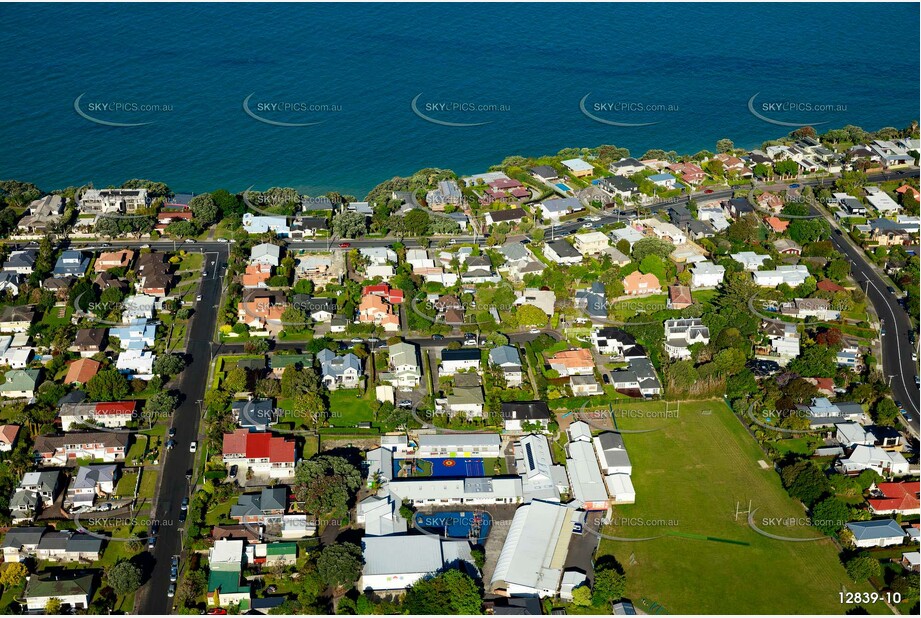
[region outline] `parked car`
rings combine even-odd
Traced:
[[[339,248],[343,249],[347,249],[351,247],[351,243],[345,242],[341,243],[338,244]]]
[[[190,238],[183,241],[187,244],[194,244],[195,242],[195,240]]]
[[[189,480],[192,478],[193,474],[193,470],[191,468],[187,470],[186,475],[185,475],[187,480]]]
[[[189,501],[188,497],[184,497],[181,502],[181,503],[180,507],[181,511],[185,511],[188,509]]]
[[[433,339],[431,340],[442,340],[444,339],[444,335],[438,334],[433,334],[431,338]]]
[[[541,331],[539,329],[533,328],[529,330],[530,335],[531,334],[539,334]]]
[[[171,439],[172,438],[176,436],[177,431],[176,427],[170,427],[168,431],[168,435]]]
[[[197,441],[191,441],[189,449],[190,453],[196,453],[197,449]]]
[[[227,614],[227,610],[222,608],[214,608],[207,611],[207,615],[225,615]]]
[[[175,566],[171,566],[170,571],[170,581],[171,583],[175,583],[177,581],[178,577],[178,568]]]
[[[175,583],[171,583],[168,588],[167,595],[169,598],[173,598],[175,595],[176,589],[176,585]]]
[[[400,401],[399,400],[398,407],[401,408],[411,408],[412,406],[412,401],[410,400],[405,399]]]
[[[177,444],[175,439],[169,439],[166,443],[166,448],[169,450],[173,449],[176,445]]]
[[[230,478],[234,478],[237,476],[238,470],[238,466],[235,464],[230,467],[229,476]]]

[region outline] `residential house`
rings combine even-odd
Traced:
[[[268,287],[267,281],[272,277],[272,266],[261,263],[256,263],[247,265],[241,279],[242,286],[246,289],[263,289]]]
[[[21,428],[19,425],[8,425],[0,425],[0,452],[10,452],[12,449]]]
[[[576,234],[573,236],[574,248],[583,255],[588,255],[599,254],[605,251],[609,246],[609,239],[607,235],[601,232],[593,231],[588,233]]]
[[[138,189],[87,189],[78,200],[79,210],[83,213],[94,214],[131,213],[145,209],[150,205],[150,198],[146,188]]]
[[[444,211],[447,205],[457,206],[463,203],[463,195],[456,182],[452,179],[447,179],[437,182],[437,188],[429,191],[426,195],[426,202],[430,209],[439,212]]]
[[[87,358],[100,353],[105,349],[107,342],[107,329],[103,328],[87,328],[77,330],[73,343],[68,349],[68,351],[80,353],[81,357]]]
[[[514,306],[531,305],[540,309],[549,317],[553,316],[555,309],[556,298],[555,293],[551,290],[543,290],[535,288],[526,288],[516,294]]]
[[[386,332],[397,332],[400,328],[400,324],[399,315],[394,312],[391,304],[386,301],[380,296],[373,294],[365,294],[362,298],[358,310],[358,322],[364,324],[373,324],[381,327]]]
[[[81,385],[85,384],[93,377],[97,374],[101,367],[101,363],[97,361],[87,358],[82,358],[70,363],[68,369],[64,382],[66,384],[76,384]]]
[[[56,598],[61,604],[61,612],[72,612],[88,609],[95,590],[95,578],[94,574],[80,575],[73,572],[63,574],[55,574],[35,575],[30,578],[23,593],[29,613],[44,613],[49,601]]]
[[[783,234],[787,229],[789,227],[790,221],[784,220],[774,216],[764,218],[765,222],[769,227],[773,233],[778,234]]]
[[[744,270],[749,271],[757,271],[762,266],[764,262],[770,259],[770,255],[757,254],[751,251],[737,253],[729,255],[734,260],[742,265]]]
[[[52,272],[53,278],[81,277],[86,274],[90,264],[90,257],[80,251],[72,250],[65,250],[59,256]]]
[[[245,603],[248,604],[251,597],[251,590],[248,584],[241,583],[243,579],[242,574],[245,562],[244,541],[235,539],[222,539],[215,542],[209,551],[208,558],[209,573],[208,578],[208,585],[206,597],[208,606],[237,606]]]
[[[627,352],[638,346],[635,339],[632,335],[621,329],[612,327],[593,328],[591,335],[591,342],[600,354],[611,356],[622,357]]]
[[[486,212],[484,219],[487,226],[492,226],[499,223],[508,223],[513,226],[521,221],[529,214],[521,208],[512,208],[510,209]]]
[[[683,319],[671,319],[664,321],[665,335],[664,347],[670,358],[675,359],[691,359],[690,346],[698,343],[706,345],[710,339],[709,329],[705,326],[700,318],[687,318]]]
[[[490,366],[495,367],[503,374],[506,388],[514,388],[520,386],[523,381],[523,372],[521,360],[519,352],[517,348],[511,345],[504,345],[490,349],[488,356],[488,361]]]
[[[35,369],[14,369],[7,372],[5,376],[5,382],[0,385],[0,397],[11,399],[26,399],[30,400],[34,399],[36,389],[41,379],[41,370]]]
[[[402,389],[412,389],[419,386],[422,375],[418,349],[416,345],[406,342],[400,342],[389,346],[388,352],[389,358],[389,371],[381,375],[381,379],[394,387]]]
[[[540,206],[542,217],[545,219],[558,222],[561,217],[575,212],[584,210],[584,207],[579,198],[573,197],[567,198],[552,199],[542,202]]]
[[[504,402],[500,404],[500,413],[503,419],[503,423],[505,431],[525,431],[538,427],[542,430],[547,430],[549,422],[554,418],[546,402],[534,400],[532,401],[524,401]]]
[[[3,308],[2,312],[0,312],[0,333],[23,333],[27,332],[35,320],[37,315],[33,305],[24,305],[20,306],[10,305]]]
[[[761,271],[753,272],[754,283],[762,287],[774,288],[782,284],[785,284],[791,287],[796,287],[804,283],[810,275],[806,266],[802,265],[782,265],[773,270]]]
[[[875,515],[893,515],[908,516],[921,514],[921,502],[919,502],[919,487],[917,482],[902,481],[904,482],[881,482],[875,484],[875,488],[871,486],[871,496],[867,501],[869,505],[870,512]]]
[[[280,265],[281,257],[281,248],[277,245],[266,243],[262,243],[252,247],[250,253],[249,264],[259,264],[276,268]]]
[[[328,390],[349,389],[358,388],[362,374],[362,367],[360,359],[351,352],[339,357],[335,352],[328,349],[324,349],[317,353],[317,360],[320,364],[321,378]]]
[[[131,435],[127,433],[119,433],[100,431],[89,431],[85,432],[72,432],[56,435],[43,435],[35,438],[33,450],[37,463],[42,466],[62,466],[80,459],[100,460],[104,462],[110,462],[124,461]]]
[[[684,309],[693,305],[693,300],[690,288],[686,286],[678,285],[674,285],[668,287],[669,298],[667,304],[667,309],[679,310]]]
[[[646,397],[662,394],[662,386],[651,362],[646,356],[629,358],[627,368],[611,372],[611,383],[615,390],[629,394],[637,393],[641,396]]]
[[[277,422],[279,411],[275,408],[271,399],[251,399],[246,401],[234,401],[231,405],[231,410],[235,421],[239,427],[253,431],[268,431],[272,425]]]
[[[907,535],[895,520],[891,519],[880,520],[860,521],[846,523],[846,527],[852,534],[854,538],[854,544],[858,548],[884,547],[903,544]]]
[[[643,227],[658,239],[666,241],[675,245],[679,245],[687,243],[687,236],[676,226],[671,223],[663,221],[657,218],[645,218],[647,219],[637,220],[635,224]]]
[[[156,359],[156,354],[151,351],[145,350],[130,349],[120,352],[116,360],[115,367],[119,372],[126,375],[128,379],[152,380],[154,376],[153,365]]]
[[[377,593],[403,591],[428,575],[450,567],[456,567],[462,564],[473,564],[469,543],[465,540],[461,541],[447,540],[434,535],[414,535],[393,534],[380,536],[367,536],[362,540],[363,558],[361,578],[358,583],[359,589]]]
[[[16,273],[25,276],[31,275],[34,270],[34,266],[39,252],[35,249],[28,248],[23,250],[12,251],[7,258],[3,265],[2,270]]]
[[[530,168],[530,173],[537,179],[546,183],[550,183],[559,180],[559,174],[555,168],[545,165]]]
[[[609,171],[616,176],[631,176],[646,169],[646,166],[638,160],[632,157],[628,157],[612,163],[609,166]]]
[[[802,252],[802,248],[799,244],[792,240],[787,238],[781,238],[774,241],[772,244],[779,254],[784,255],[792,255],[799,256]]]
[[[885,477],[891,477],[909,474],[909,465],[906,459],[898,452],[890,451],[874,446],[856,445],[847,457],[840,458],[837,464],[837,469],[844,474],[854,475],[866,470],[870,469]]]
[[[251,470],[255,475],[275,479],[289,479],[293,478],[297,461],[295,441],[286,438],[273,436],[267,432],[253,432],[240,428],[229,434],[224,434],[223,440],[222,457],[227,468],[236,465],[243,469]]]
[[[691,283],[691,287],[696,288],[708,288],[717,287],[722,283],[725,273],[725,268],[721,265],[716,265],[708,261],[694,263],[691,269],[692,278]]]
[[[721,206],[728,217],[735,219],[737,219],[747,214],[754,212],[754,208],[747,198],[743,197],[739,197],[721,201]]]
[[[459,387],[455,386],[452,392],[447,395],[446,402],[448,413],[452,415],[459,414],[465,415],[467,419],[482,418],[485,399],[482,388],[478,386],[474,387]]]
[[[840,312],[830,308],[831,303],[828,299],[814,298],[795,298],[793,302],[781,304],[780,310],[783,315],[804,319],[810,317],[814,317],[820,320],[837,320],[840,316]]]
[[[660,173],[649,176],[647,179],[648,180],[657,186],[669,190],[674,189],[678,180],[669,173]]]
[[[114,494],[118,475],[118,467],[113,464],[98,464],[79,467],[66,493],[64,504],[76,507],[93,505],[97,497],[103,498]]]
[[[608,312],[608,305],[604,283],[595,280],[588,289],[581,289],[576,291],[574,298],[574,307],[583,309],[590,318],[596,320],[603,320],[607,318]]]
[[[579,178],[591,176],[594,172],[594,167],[582,159],[576,158],[561,161],[561,164],[574,176]]]
[[[654,274],[643,274],[638,271],[634,271],[623,279],[624,293],[631,296],[653,294],[657,294],[662,290],[658,279]]]
[[[481,350],[477,348],[471,349],[459,349],[455,350],[444,348],[441,353],[441,363],[439,369],[440,375],[445,376],[450,376],[460,371],[478,370],[480,365],[481,355]]]
[[[100,273],[117,268],[122,268],[127,270],[130,266],[134,258],[134,251],[127,249],[110,252],[103,252],[98,255],[94,264],[94,272]]]
[[[584,348],[577,348],[558,352],[549,358],[547,362],[550,367],[558,372],[560,377],[566,377],[576,375],[593,375],[594,371],[595,365],[591,350]]]
[[[284,486],[265,487],[258,493],[244,493],[237,498],[237,503],[231,507],[229,517],[241,524],[248,524],[267,525],[280,523],[287,509],[287,501],[289,490]]]
[[[625,202],[639,194],[639,187],[634,181],[627,177],[615,175],[599,179],[596,186],[612,198],[620,198]]]
[[[634,244],[645,237],[640,231],[635,228],[628,225],[626,227],[613,230],[611,235],[616,245],[620,240],[626,240],[629,244],[631,251]]]
[[[593,373],[590,375],[571,375],[569,382],[573,396],[591,396],[603,394],[603,389],[600,383],[596,379]]]
[[[756,199],[756,202],[760,208],[777,214],[781,212],[784,206],[784,201],[782,197],[774,193],[765,191],[758,195]]]
[[[32,201],[29,205],[25,215],[18,221],[17,230],[19,234],[44,234],[60,222],[63,218],[65,201],[61,195],[48,195]]]
[[[691,186],[696,187],[705,181],[707,177],[706,173],[698,164],[691,162],[686,162],[682,163],[678,162],[667,166],[669,170],[680,176],[682,181]]]

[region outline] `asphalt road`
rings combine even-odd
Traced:
[[[182,552],[181,536],[184,528],[178,523],[181,501],[190,494],[190,483],[186,478],[186,471],[193,467],[195,455],[189,451],[191,442],[198,440],[201,406],[211,361],[212,343],[216,323],[217,307],[221,299],[222,281],[220,275],[228,255],[226,244],[209,243],[201,245],[206,255],[206,274],[202,281],[200,291],[202,298],[196,305],[190,328],[190,338],[187,353],[192,359],[180,377],[179,389],[183,398],[173,416],[173,425],[178,430],[175,439],[178,445],[166,455],[161,472],[160,486],[154,519],[161,522],[153,554],[155,562],[151,576],[139,593],[138,614],[165,615],[171,613],[172,601],[167,595],[171,557]],[[183,561],[181,570],[186,566]]]

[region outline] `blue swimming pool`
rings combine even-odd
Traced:
[[[426,458],[424,461],[428,462],[431,466],[432,471],[431,476],[436,477],[481,477],[486,476],[484,462],[483,458],[473,458],[457,457],[455,458]],[[394,460],[394,475],[398,474],[405,460]],[[420,475],[423,471],[419,469],[417,471]]]
[[[560,189],[565,192],[567,192],[572,191],[570,187],[563,183],[556,183],[556,187]]]
[[[446,512],[431,514],[417,513],[414,517],[415,526],[431,533],[451,538],[466,538],[478,544],[482,544],[488,536],[491,526],[491,515],[485,511],[461,511],[459,512]]]

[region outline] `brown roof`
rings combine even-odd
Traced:
[[[20,426],[16,425],[0,425],[0,444],[13,444],[20,430]]]
[[[679,285],[669,286],[669,293],[670,301],[674,304],[692,304],[693,302],[690,287]]]
[[[826,279],[817,283],[817,290],[832,292],[845,291],[845,288],[830,280]]]
[[[81,348],[101,348],[105,340],[107,334],[107,330],[102,328],[87,328],[85,329],[79,329],[76,334],[74,341],[74,346]]]
[[[97,374],[102,364],[92,359],[82,358],[71,363],[65,378],[65,383],[69,384],[74,383],[84,384]]]
[[[259,537],[257,533],[245,525],[224,525],[213,527],[211,533],[212,540],[221,540],[225,539],[244,540],[251,544],[259,542]]]

